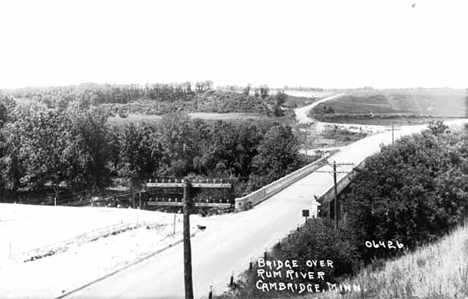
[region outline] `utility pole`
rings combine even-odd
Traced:
[[[304,141],[303,146],[304,144],[306,159],[308,156],[308,127],[309,123],[304,123],[306,124],[299,124],[297,130],[298,128],[298,135],[302,141]],[[302,133],[304,133],[304,137],[300,137],[302,136]]]
[[[169,202],[171,206],[176,206],[183,205],[183,235],[184,257],[184,277],[185,299],[194,299],[193,290],[192,268],[191,257],[190,219],[190,213],[194,207],[206,207],[224,205],[221,203],[203,203],[199,202],[195,203],[191,197],[191,193],[197,194],[197,190],[207,189],[205,188],[214,189],[232,189],[232,184],[221,180],[218,183],[215,178],[212,183],[207,180],[203,181],[193,182],[193,183],[186,179],[180,182],[176,179],[174,182],[162,180],[162,182],[157,181],[153,182],[149,181],[146,185],[147,188],[183,188],[183,198],[182,203],[176,202]]]
[[[334,171],[317,171],[315,172],[324,173],[329,173],[333,175],[334,183],[334,226],[336,230],[338,227],[339,214],[338,207],[339,209],[338,200],[337,177],[337,173],[343,173],[347,174],[351,171],[337,171],[337,166],[350,165],[354,165],[354,163],[339,163],[337,164],[335,160],[332,164],[328,163],[328,165],[332,167]]]
[[[306,140],[305,145],[305,150],[306,158],[308,158],[307,147],[308,149],[308,143],[307,134],[308,136],[307,128],[307,124],[305,127],[305,142]]]
[[[391,124],[392,128],[391,126],[392,134],[392,147],[394,144],[394,138],[395,140],[394,135],[395,129],[394,127],[394,123],[392,122]],[[401,129],[396,129],[396,130],[400,130]]]
[[[335,229],[337,229],[338,225],[338,199],[337,182],[336,165],[336,161],[334,161],[333,164],[333,168],[334,186],[334,196],[335,194],[334,202],[334,218]]]
[[[394,144],[394,124],[392,121],[392,147]]]
[[[173,232],[174,236],[175,235],[176,229],[176,218],[177,214],[174,213],[174,219]]]
[[[190,189],[190,183],[187,179],[184,182],[184,188],[183,199],[184,203],[183,212],[183,231],[184,253],[184,275],[185,297],[187,299],[193,299],[193,288],[192,273],[191,252],[190,229],[190,219],[191,202],[189,197]]]

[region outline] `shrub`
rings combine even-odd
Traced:
[[[278,260],[282,262],[296,260],[298,267],[293,269],[298,273],[316,272],[314,279],[304,278],[300,276],[294,280],[286,279],[286,271],[291,269],[285,267],[281,269],[281,278],[263,278],[256,273],[259,268],[258,263],[254,263],[252,271],[246,271],[243,275],[242,279],[236,283],[236,287],[232,290],[230,294],[226,294],[220,298],[275,298],[279,297],[284,298],[298,295],[290,291],[276,291],[272,290],[265,292],[256,287],[256,283],[260,280],[266,283],[283,281],[293,283],[316,284],[320,285],[320,290],[328,290],[327,283],[336,283],[340,276],[353,274],[360,266],[360,262],[359,255],[348,236],[350,235],[347,228],[343,227],[338,230],[335,230],[331,221],[326,219],[310,219],[298,232],[283,240],[280,244],[275,247],[268,260]],[[319,264],[311,266],[307,266],[307,260],[313,261],[314,260],[331,260],[333,267],[323,267]],[[318,277],[317,272],[325,272],[323,279]]]
[[[382,241],[397,240],[409,248],[413,248],[422,243],[435,240],[446,233],[463,219],[466,208],[466,199],[468,195],[468,168],[467,155],[459,151],[465,147],[466,137],[440,136],[439,130],[432,130],[425,133],[402,138],[393,146],[383,146],[380,153],[368,158],[366,165],[358,174],[351,186],[347,198],[349,209],[348,220],[355,236],[355,241],[367,262],[374,257],[385,257],[391,255],[393,251],[378,251],[364,247],[365,241]]]

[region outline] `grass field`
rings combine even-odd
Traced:
[[[291,124],[293,121],[292,117],[284,116],[286,117],[281,117],[267,116],[263,114],[259,113],[217,113],[199,112],[187,113],[192,118],[199,118],[208,121],[214,121],[219,120],[236,122],[237,121],[257,121],[261,122],[272,123],[276,122],[286,124]],[[162,116],[154,115],[130,114],[129,113],[128,117],[122,118],[118,116],[109,117],[108,121],[110,124],[121,125],[132,122],[157,122],[161,120]]]
[[[330,90],[331,91],[325,90],[321,91],[317,91],[311,90],[313,91],[299,90],[285,90],[284,92],[288,95],[295,97],[299,97],[318,98],[323,98],[329,96],[330,96],[336,93],[336,91]]]
[[[342,295],[337,292],[326,293],[318,298],[380,298],[384,299],[397,298],[468,298],[468,223],[454,231],[449,235],[434,244],[427,245],[398,259],[386,263],[382,269],[374,270],[369,268],[362,271],[354,278],[344,281],[343,284],[359,285],[362,292],[352,292]],[[318,297],[310,295],[301,298],[316,298]]]
[[[371,118],[370,117],[362,118],[351,117],[346,115],[329,118],[325,118],[320,121],[325,122],[340,124],[351,124],[371,126],[388,126],[392,125],[392,124],[396,126],[401,125],[417,125],[429,123],[431,121],[443,120],[444,121],[450,119],[446,117],[408,117],[404,116],[392,117],[388,117],[390,115],[383,115],[387,117],[382,117],[378,115]]]
[[[431,115],[435,117],[465,117],[465,101],[466,91],[446,88],[438,89],[384,90],[369,90],[352,92],[343,97],[327,102],[327,105],[332,107],[336,114],[343,114],[372,113],[377,114],[400,113],[404,113],[424,115]]]

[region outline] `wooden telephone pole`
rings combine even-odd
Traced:
[[[161,182],[149,182],[145,185],[150,188],[183,188],[183,235],[184,257],[184,277],[185,299],[194,299],[193,290],[191,246],[190,231],[190,214],[192,211],[193,207],[202,207],[207,206],[203,203],[195,203],[191,195],[191,189],[203,189],[207,188],[222,189],[231,189],[233,186],[229,183],[223,183],[222,180],[215,180],[211,183],[206,180],[205,182],[199,181],[193,183],[186,179],[180,182],[178,180],[165,182],[164,180]]]
[[[338,227],[338,199],[337,178],[337,173],[349,173],[349,171],[337,171],[337,166],[350,165],[354,165],[354,163],[339,163],[337,164],[334,160],[333,164],[329,164],[327,165],[332,166],[333,170],[334,171],[317,171],[315,172],[325,173],[329,173],[333,175],[334,183],[334,226],[336,230]]]
[[[305,144],[304,142],[305,154],[307,158],[308,156],[308,128],[310,125],[310,123],[306,123],[304,124],[300,124],[298,127],[300,133],[299,134],[302,132],[302,128],[304,128],[305,134]]]
[[[184,204],[183,211],[183,232],[184,254],[184,275],[185,297],[187,299],[193,299],[193,289],[192,272],[191,251],[190,228],[190,214],[192,203],[190,199],[190,183],[187,179],[184,182],[184,187],[183,200]]]
[[[392,133],[392,147],[394,144],[394,139],[395,141],[394,135],[394,131],[397,130],[397,131],[401,129],[396,129],[394,128],[394,124],[393,122],[391,123],[392,129],[391,127]]]

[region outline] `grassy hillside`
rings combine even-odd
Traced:
[[[396,119],[400,118],[411,119],[432,117],[437,118],[465,117],[465,102],[466,90],[448,88],[428,89],[419,89],[366,90],[351,91],[345,96],[325,103],[318,106],[314,112],[326,111],[323,115],[314,117],[323,121],[336,122],[344,122],[374,124],[384,124],[381,119]],[[369,116],[373,113],[373,117]]]
[[[261,99],[253,96],[246,96],[238,93],[221,91],[210,90],[201,94],[197,94],[192,100],[187,101],[183,100],[179,100],[171,102],[154,100],[143,98],[126,103],[113,103],[103,104],[111,109],[115,113],[151,115],[161,115],[178,111],[191,112],[230,113],[228,112],[255,113],[266,113],[268,108]]]
[[[237,113],[235,112],[231,113],[197,112],[187,113],[192,119],[199,118],[209,122],[214,122],[218,120],[222,120],[226,122],[235,123],[240,123],[248,121],[267,125],[271,125],[275,123],[280,123],[286,125],[294,125],[294,119],[288,116],[280,117],[269,116],[258,113]],[[155,115],[129,114],[124,117],[120,117],[119,115],[112,116],[108,118],[108,123],[116,125],[124,125],[130,123],[146,122],[148,123],[161,121],[162,117],[163,116]]]
[[[319,297],[324,299],[333,298],[420,298],[466,298],[468,294],[468,223],[467,223],[436,243],[427,245],[398,259],[388,262],[380,269],[366,268],[355,277],[347,280],[343,284],[356,285],[361,286],[361,292],[351,292],[343,296],[339,293],[326,293]],[[301,298],[318,298],[310,295]]]

